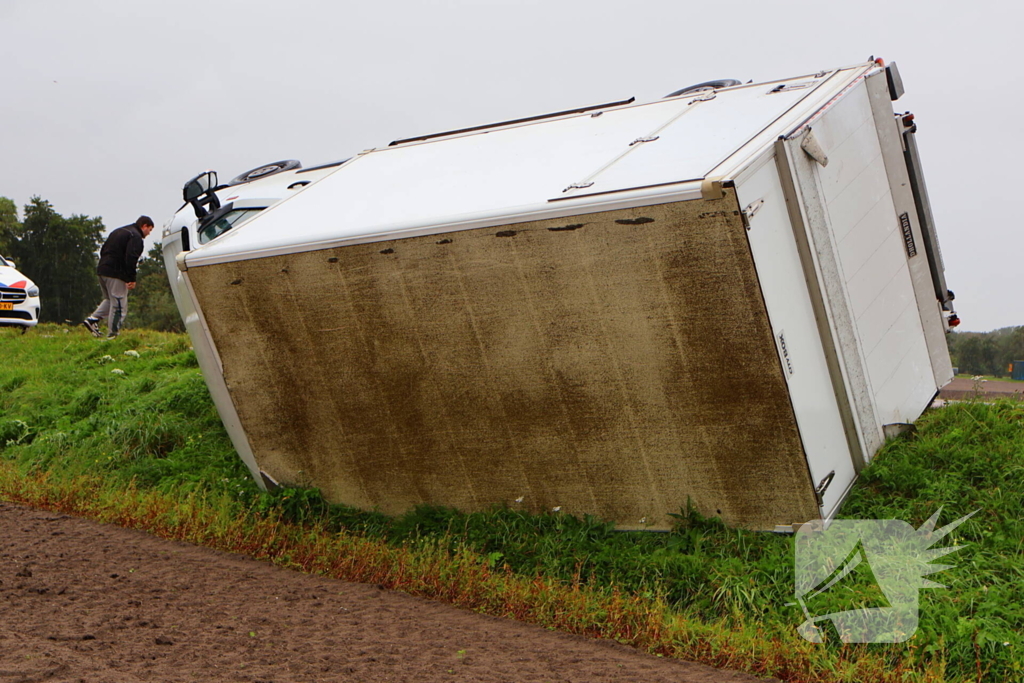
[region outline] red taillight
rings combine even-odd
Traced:
[[[948,318],[948,326],[952,328],[958,326],[961,322],[958,316],[954,314]]]

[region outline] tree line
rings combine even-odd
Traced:
[[[57,212],[48,201],[35,196],[23,208],[23,219],[19,219],[15,203],[6,197],[0,197],[0,254],[14,261],[19,270],[40,288],[41,303],[40,322],[77,324],[93,310],[101,296],[96,268],[99,248],[104,242],[105,227],[101,218],[76,214],[66,217]],[[139,262],[137,287],[132,293],[125,327],[146,327],[166,331],[183,331],[184,327],[177,311],[166,275],[161,246],[157,243]]]
[[[105,227],[101,218],[75,214],[65,217],[55,211],[49,202],[34,196],[23,210],[24,220],[19,220],[14,201],[0,196],[0,254],[15,261],[19,270],[40,286],[42,299],[41,322],[77,324],[89,314],[101,297],[96,273],[97,253],[104,240]],[[963,374],[1008,376],[1010,361],[1024,360],[1024,326],[1004,328],[990,332],[954,332],[946,336],[953,363]],[[159,330],[182,332],[184,327],[174,302],[166,274],[161,247],[158,242],[140,261],[138,271],[138,287],[132,292],[126,327],[146,327]]]
[[[1024,326],[1002,328],[989,332],[954,332],[946,336],[953,365],[957,367],[960,373],[975,375],[991,375],[999,377],[1008,376],[1010,363],[1014,361],[1024,361]]]

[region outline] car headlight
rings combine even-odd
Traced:
[[[35,285],[31,285],[26,291],[27,297],[39,297],[39,288]]]

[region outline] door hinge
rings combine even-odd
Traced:
[[[764,198],[759,198],[742,210],[742,218],[744,226],[748,231],[751,228],[750,221],[756,214],[764,204]]]

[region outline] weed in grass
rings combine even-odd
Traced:
[[[6,394],[15,390],[22,386],[28,379],[23,375],[18,374],[14,374],[0,381],[0,394]]]
[[[143,409],[130,408],[113,416],[113,424],[109,425],[107,435],[113,445],[118,448],[124,458],[130,460],[136,460],[142,458],[163,458],[187,442],[189,431],[188,425],[181,420],[165,413],[150,414]]]
[[[0,422],[0,443],[4,448],[22,445],[30,443],[34,439],[35,433],[29,424],[23,420],[19,419],[8,419]]]

